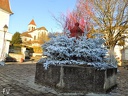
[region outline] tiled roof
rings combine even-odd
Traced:
[[[22,36],[31,37],[31,35],[27,33],[30,33],[36,30],[46,30],[46,31],[48,30],[44,27],[42,27],[35,29],[35,30],[23,32],[21,35]]]
[[[37,30],[48,30],[44,27],[39,27],[41,28],[37,28]]]
[[[24,36],[32,38],[33,37],[29,34],[27,33],[29,32],[25,32],[20,35],[23,36]]]
[[[33,18],[29,24],[30,25],[36,25],[34,20]]]
[[[12,14],[13,14],[11,10],[9,0],[0,0],[0,9],[2,9]]]
[[[28,32],[27,30],[27,33],[30,33],[36,30],[46,30],[46,31],[48,30],[44,27],[40,27],[38,28],[37,28],[33,30]],[[24,32],[23,31],[23,33],[24,33]]]

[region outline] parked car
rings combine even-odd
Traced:
[[[16,58],[10,57],[11,56],[5,58],[5,62],[16,62]]]

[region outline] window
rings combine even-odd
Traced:
[[[36,40],[36,36],[34,36],[34,40]]]
[[[24,40],[25,41],[27,41],[26,37]]]

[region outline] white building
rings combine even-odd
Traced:
[[[46,28],[42,26],[42,27],[37,28],[36,24],[33,18],[30,23],[28,25],[28,30],[27,31],[22,33],[21,36],[23,47],[24,45],[27,49],[27,47],[32,48],[33,48],[34,53],[31,55],[34,57],[37,55],[42,55],[42,50],[41,46],[43,43],[43,41],[48,41],[49,40],[48,36],[48,32]]]
[[[25,45],[30,47],[37,46],[41,46],[41,44],[39,42],[39,37],[43,34],[45,34],[46,37],[48,34],[48,32],[46,28],[45,27],[41,27],[37,28],[36,25],[35,21],[34,20],[33,18],[30,23],[28,25],[28,31],[24,32],[21,34],[21,38],[24,45],[25,43]]]
[[[125,38],[124,43],[125,41],[125,45],[122,46],[116,45],[114,50],[116,57],[117,59],[118,57],[118,66],[123,66],[123,61],[127,61],[128,63],[128,38]],[[123,34],[128,37],[128,33],[127,35],[128,31],[128,29],[126,29],[125,32],[127,34]]]
[[[5,31],[4,30],[3,28],[6,24],[9,29],[9,19],[11,14],[13,14],[10,7],[10,3],[9,0],[0,0],[0,46],[1,44],[0,49],[0,59],[4,60],[2,59],[5,58],[1,56],[6,56],[4,55],[8,54],[10,41],[12,37],[12,34],[7,31],[9,30]]]

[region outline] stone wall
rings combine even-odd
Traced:
[[[87,93],[91,92],[98,93],[104,93],[111,88],[116,85],[116,78],[117,70],[116,68],[103,70],[98,70],[95,68],[91,67],[75,66],[71,65],[57,66],[52,65],[47,69],[48,70],[44,69],[43,64],[37,63],[36,66],[35,83],[40,84],[46,86],[48,86],[57,90],[60,92],[82,92]]]

